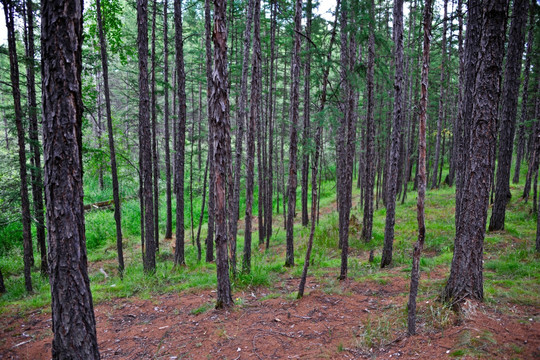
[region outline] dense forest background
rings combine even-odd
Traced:
[[[317,277],[324,269],[340,280],[385,273],[378,268],[402,267],[410,278],[409,334],[414,334],[419,271],[440,269],[442,280],[427,290],[420,282],[420,299],[442,298],[450,308],[468,298],[498,302],[502,296],[538,308],[540,240],[538,182],[540,155],[540,55],[536,48],[540,42],[539,5],[535,0],[496,1],[486,9],[482,1],[442,0],[430,1],[338,0],[327,14],[316,1],[226,0],[225,19],[218,19],[219,7],[208,0],[167,1],[93,0],[84,3],[81,82],[82,98],[82,148],[85,236],[92,290],[97,301],[191,289],[215,288],[217,270],[217,307],[233,306],[235,290],[269,285],[285,273],[300,280],[298,297],[302,297],[310,262]],[[51,302],[49,276],[42,124],[41,10],[38,3],[3,0],[9,44],[0,44],[0,274],[1,306],[41,307]],[[225,52],[219,52],[221,24],[226,24]]]

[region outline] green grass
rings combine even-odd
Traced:
[[[125,200],[122,204],[122,222],[126,268],[123,279],[119,277],[116,267],[115,225],[111,209],[85,213],[87,244],[92,294],[96,303],[121,298],[137,297],[147,299],[163,293],[178,293],[203,289],[214,289],[216,285],[216,265],[204,263],[204,243],[202,263],[196,261],[196,247],[191,245],[191,216],[189,196],[186,197],[186,266],[174,268],[172,262],[173,254],[168,242],[162,241],[155,275],[148,275],[143,272],[140,248],[140,215],[138,199],[131,197],[137,190],[133,182],[124,179],[122,184],[127,184],[123,194]],[[505,231],[485,234],[485,295],[487,303],[499,305],[510,303],[540,306],[540,260],[534,249],[535,217],[530,215],[530,205],[518,200],[523,186],[512,187],[514,196],[508,206]],[[416,209],[416,193],[409,189],[407,200],[397,205],[393,262],[392,266],[400,270],[392,273],[379,269],[380,255],[384,237],[384,225],[386,212],[383,207],[375,210],[372,242],[366,243],[360,239],[362,213],[357,205],[350,212],[356,219],[350,233],[349,277],[359,281],[371,281],[381,285],[388,284],[394,275],[409,278],[412,248],[417,236]],[[252,268],[249,274],[242,273],[243,227],[239,228],[237,243],[237,277],[231,280],[235,291],[262,286],[269,289],[266,298],[283,297],[283,279],[301,275],[310,229],[295,224],[295,268],[283,268],[285,233],[283,227],[282,202],[278,213],[274,202],[274,230],[268,251],[258,248],[258,233],[253,234]],[[436,299],[444,285],[444,279],[431,279],[430,272],[435,270],[448,272],[452,258],[454,230],[454,188],[443,187],[437,190],[428,190],[426,202],[426,243],[420,264],[422,273],[419,301]],[[339,294],[344,293],[340,284],[336,279],[341,261],[341,252],[338,248],[338,216],[335,210],[335,182],[325,180],[322,187],[321,207],[324,211],[316,228],[310,273],[321,285],[320,289],[326,293]],[[37,272],[33,272],[34,294],[25,294],[23,278],[22,247],[16,241],[19,235],[16,228],[12,231],[5,227],[0,230],[0,235],[8,234],[7,240],[18,244],[0,252],[0,266],[3,272],[8,292],[0,297],[0,313],[13,309],[17,311],[47,307],[50,301],[49,280],[40,278]],[[85,187],[85,203],[110,199],[108,190],[100,191],[97,182],[89,177]],[[445,322],[446,309],[432,308],[432,314],[423,314],[429,318],[434,327],[442,327]],[[193,202],[195,234],[199,219],[201,197],[196,195]],[[163,195],[160,211],[160,231],[162,240],[165,226],[165,200]],[[375,263],[367,262],[370,249],[375,251]],[[206,224],[203,218],[201,242],[206,238]],[[300,218],[300,189],[298,189],[297,219]],[[358,200],[361,192],[354,187],[353,192],[354,202]],[[36,252],[36,271],[39,266],[39,254]],[[107,273],[108,277],[103,276],[101,269]],[[372,323],[371,327],[378,328],[378,324]],[[256,216],[257,207],[255,201],[254,210]],[[297,294],[291,294],[291,302]]]

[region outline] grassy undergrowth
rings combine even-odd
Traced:
[[[112,210],[94,211],[86,214],[86,223],[89,269],[92,291],[95,303],[113,299],[135,297],[149,299],[158,294],[211,289],[216,287],[215,263],[205,264],[203,247],[203,262],[198,263],[196,248],[192,243],[190,228],[186,229],[186,266],[174,268],[172,241],[163,240],[165,212],[164,199],[160,211],[161,242],[155,275],[147,275],[143,273],[140,243],[140,216],[138,199],[132,198],[124,202],[122,208],[126,269],[122,280],[116,269],[115,228]],[[531,203],[524,203],[519,199],[522,189],[521,185],[512,187],[513,197],[507,208],[505,231],[486,233],[484,263],[486,302],[495,305],[518,304],[540,306],[540,262],[534,248],[536,218],[530,214]],[[397,205],[393,263],[391,271],[379,269],[380,256],[384,235],[385,208],[375,209],[373,239],[369,244],[360,239],[362,214],[357,203],[361,192],[355,188],[353,192],[353,204],[350,236],[349,277],[359,281],[371,281],[385,286],[393,276],[409,278],[412,247],[416,239],[416,193],[411,189],[405,202]],[[454,231],[454,210],[455,198],[454,187],[427,191],[426,208],[426,243],[421,265],[420,300],[430,301],[437,298],[444,285],[444,277],[448,274],[452,258]],[[233,281],[234,291],[259,286],[269,287],[269,298],[281,296],[292,301],[294,297],[284,281],[301,275],[309,231],[299,224],[295,224],[295,268],[284,268],[285,238],[282,213],[278,213],[274,202],[274,230],[269,251],[253,246],[251,274],[239,274]],[[343,293],[342,287],[337,279],[340,263],[340,251],[338,247],[338,219],[335,202],[335,182],[323,182],[320,221],[316,229],[310,272],[318,281],[322,290],[328,293]],[[24,292],[22,252],[19,246],[0,256],[0,263],[6,282],[7,293],[0,297],[0,314],[9,311],[24,311],[41,308],[49,312],[50,294],[48,280],[41,278],[37,272],[33,273],[34,293],[29,295]],[[237,242],[238,270],[242,267],[243,236],[245,230],[240,226]],[[108,196],[96,190],[97,184],[91,182],[90,198],[100,201]],[[200,211],[201,199],[196,197],[193,202],[195,233]],[[186,224],[191,224],[189,202],[186,198]],[[375,250],[375,263],[368,263],[369,250]],[[206,225],[203,220],[201,239],[203,243],[206,236]],[[36,270],[39,265],[39,254],[36,252]],[[444,313],[441,307],[431,310]],[[259,237],[256,232],[253,237],[255,243]],[[296,210],[300,214],[300,202]]]

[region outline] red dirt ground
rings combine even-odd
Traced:
[[[99,347],[103,359],[360,359],[456,359],[540,359],[540,311],[532,307],[511,307],[504,313],[484,304],[467,303],[460,317],[448,311],[450,318],[442,327],[433,326],[433,317],[427,316],[429,305],[424,301],[419,304],[420,321],[417,336],[405,337],[405,307],[408,285],[404,277],[390,277],[385,284],[349,280],[338,285],[338,294],[328,294],[321,290],[322,286],[315,278],[309,278],[306,296],[300,300],[291,300],[298,286],[298,279],[285,279],[278,293],[262,288],[236,293],[236,306],[229,310],[214,310],[215,291],[203,291],[160,295],[148,301],[136,298],[123,299],[102,303],[95,307]],[[38,310],[31,313],[4,315],[0,319],[0,359],[50,359],[52,334],[50,314]],[[202,309],[201,313],[195,315],[195,309]]]

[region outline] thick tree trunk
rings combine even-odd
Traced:
[[[424,29],[423,48],[423,55],[421,79],[421,94],[419,114],[419,142],[418,146],[419,158],[418,165],[419,169],[418,182],[417,215],[418,229],[418,239],[414,246],[411,276],[410,294],[408,304],[408,334],[413,336],[416,332],[416,300],[420,275],[420,258],[425,239],[425,221],[424,214],[426,183],[426,126],[428,95],[428,78],[430,62],[429,49],[430,51],[432,1],[429,0],[425,3],[423,25]],[[445,0],[445,15],[446,11],[447,0]]]
[[[212,78],[212,63],[211,40],[211,19],[210,2],[213,0],[205,0],[205,5],[204,9],[205,15],[205,46],[206,56],[205,60],[207,84],[207,101],[208,105],[207,109],[209,126],[208,135],[208,143],[209,173],[210,171],[209,180],[208,211],[208,222],[206,244],[206,262],[212,262],[214,259],[214,225],[215,211],[214,198],[215,200],[214,191],[215,183],[214,172],[213,136],[211,122],[210,95],[213,87]]]
[[[149,107],[150,103],[148,81],[148,28],[147,24],[148,20],[148,0],[137,0],[138,47],[139,69],[139,121],[140,143],[141,169],[143,185],[143,192],[142,196],[144,204],[144,268],[145,272],[150,273],[155,272],[155,248],[154,215],[152,185],[152,160],[151,137],[151,128],[149,115]]]
[[[121,278],[124,270],[123,248],[122,243],[121,212],[121,208],[119,192],[119,186],[117,170],[115,147],[112,122],[112,116],[109,85],[108,70],[108,58],[105,35],[103,28],[103,24],[101,10],[101,0],[96,0],[97,20],[98,29],[100,41],[100,46],[102,70],[106,110],[107,126],[109,142],[110,159],[113,190],[114,212],[114,216],[116,228],[116,237],[118,265]]]
[[[214,0],[214,29],[213,33],[214,51],[214,68],[212,74],[212,85],[209,104],[212,133],[212,141],[214,169],[215,190],[214,194],[215,208],[216,242],[217,288],[217,297],[216,308],[228,307],[233,305],[229,275],[229,267],[227,253],[227,211],[226,207],[227,167],[230,163],[230,133],[228,87],[227,54],[226,0]]]
[[[81,90],[83,1],[73,1],[67,7],[64,1],[51,0],[43,2],[41,19],[43,115],[43,125],[45,180],[45,194],[47,210],[47,233],[49,252],[53,339],[52,359],[99,359],[95,319],[88,275],[83,203],[82,136],[82,95]]]
[[[516,185],[519,181],[521,164],[525,150],[525,125],[528,120],[528,111],[529,83],[534,34],[534,12],[536,1],[532,0],[529,9],[529,25],[526,49],[526,60],[525,64],[523,85],[522,92],[521,112],[519,125],[518,128],[516,152],[516,163],[514,171],[514,175],[512,181]]]
[[[175,265],[185,265],[184,242],[185,233],[184,224],[184,178],[185,156],[186,107],[186,97],[185,88],[186,82],[185,77],[183,47],[182,22],[182,10],[181,1],[175,1],[174,7],[176,62],[178,105],[178,109],[176,151],[176,166],[175,170],[177,178],[176,203],[177,201],[176,212],[176,230]]]
[[[499,128],[499,145],[496,180],[495,200],[489,226],[489,230],[491,231],[504,229],[506,206],[511,196],[509,184],[517,113],[521,71],[522,57],[524,46],[529,0],[514,0],[513,5],[513,15],[510,27],[506,65],[502,95],[501,116]]]
[[[251,96],[249,120],[247,126],[247,141],[246,202],[245,220],[244,249],[242,271],[245,273],[250,273],[251,267],[252,222],[252,212],[254,188],[254,168],[255,146],[255,134],[257,130],[257,119],[260,115],[261,75],[261,58],[260,35],[260,0],[251,0],[249,6],[253,6],[254,32],[251,89]],[[262,224],[259,222],[259,231],[261,231]]]
[[[15,5],[9,0],[2,0],[5,16],[8,35],[8,41],[10,68],[10,77],[15,116],[15,123],[17,131],[18,149],[19,164],[21,205],[23,232],[23,243],[24,255],[23,259],[24,265],[24,274],[25,288],[28,293],[32,292],[31,266],[33,265],[33,253],[31,233],[31,219],[27,179],[25,139],[25,132],[23,124],[19,80],[19,73],[14,20]]]
[[[468,50],[476,47],[479,56],[482,60],[475,64],[475,69],[467,69],[467,74],[474,73],[476,79],[471,95],[474,100],[471,119],[470,148],[466,149],[469,154],[464,174],[460,212],[457,223],[454,251],[450,275],[443,294],[445,300],[457,303],[466,298],[483,300],[483,244],[489,201],[489,193],[492,184],[493,154],[495,149],[497,108],[500,91],[499,87],[504,49],[504,43],[508,1],[502,0],[493,1],[479,0],[470,2],[469,11],[476,7],[480,13],[469,18],[467,41]],[[481,27],[481,34],[475,34]],[[466,66],[473,66],[471,62]]]
[[[27,30],[27,42],[26,55],[29,63],[26,68],[29,115],[29,133],[31,153],[31,158],[33,166],[31,170],[32,176],[32,191],[34,214],[36,221],[36,235],[41,257],[41,276],[47,276],[48,272],[48,267],[44,218],[43,187],[40,147],[37,114],[38,111],[36,98],[35,77],[35,60],[34,25],[33,4],[31,0],[26,0]]]
[[[297,176],[297,130],[299,114],[299,88],[300,66],[300,49],[301,47],[300,38],[302,11],[302,0],[295,0],[295,15],[294,20],[295,28],[293,50],[291,65],[291,93],[290,116],[291,125],[290,128],[290,156],[289,163],[288,194],[288,204],[286,227],[286,255],[285,266],[289,267],[294,266],[294,220],[296,200]]]
[[[164,0],[163,11],[163,45],[164,49],[163,51],[164,73],[164,118],[165,154],[166,187],[166,224],[165,239],[172,239],[172,195],[171,172],[170,147],[169,107],[169,67],[168,36],[168,0]],[[200,147],[199,149],[199,157],[200,155]],[[200,161],[199,163],[199,169],[200,167]]]
[[[403,88],[404,84],[403,77],[403,0],[395,0],[393,14],[394,21],[393,32],[395,47],[394,51],[395,63],[394,98],[394,110],[393,117],[392,138],[390,150],[388,171],[389,172],[386,190],[386,215],[384,245],[381,262],[381,269],[392,263],[392,252],[394,237],[395,213],[399,154],[401,133],[401,125],[403,121]]]

